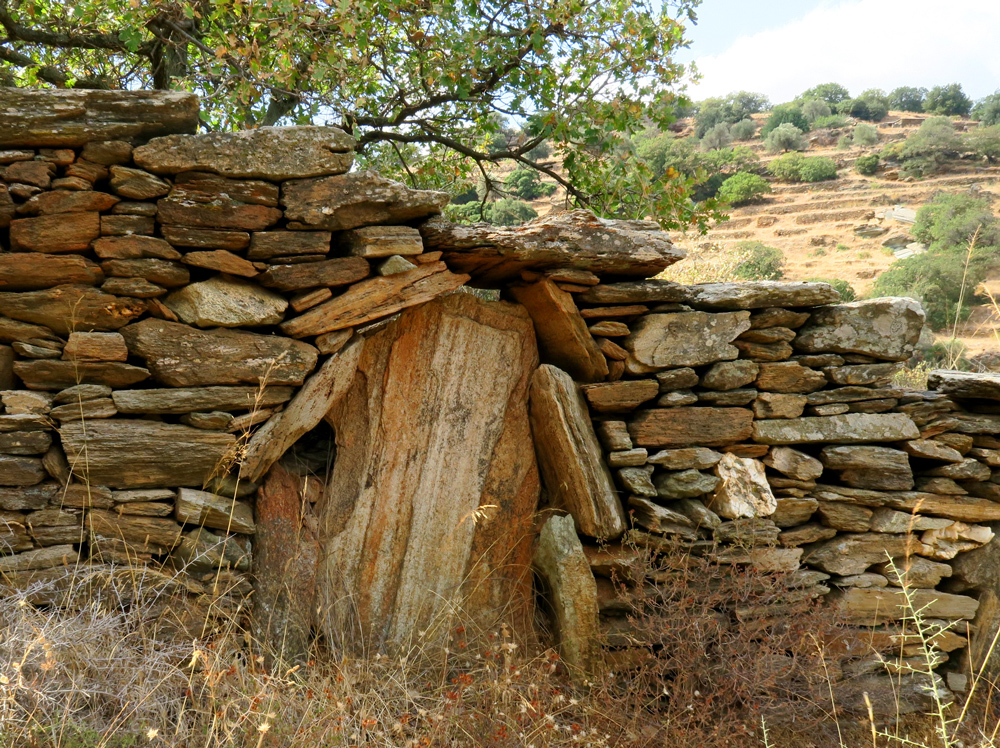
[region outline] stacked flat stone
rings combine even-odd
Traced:
[[[866,678],[871,693],[892,694],[889,672],[901,674],[919,695],[926,665],[904,632],[903,579],[928,618],[961,623],[937,641],[937,662],[952,689],[963,690],[964,622],[975,617],[979,601],[968,594],[975,586],[948,562],[993,540],[989,524],[1000,518],[997,461],[1000,376],[936,372],[929,381],[935,391],[901,390],[891,382],[913,351],[924,323],[923,311],[913,300],[892,298],[837,304],[838,294],[826,284],[765,282],[684,287],[654,280],[603,283],[554,273],[548,278],[524,277],[529,289],[510,290],[533,313],[544,361],[560,366],[580,382],[577,394],[570,389],[570,375],[551,367],[537,387],[564,392],[561,413],[588,412],[602,450],[597,461],[584,449],[553,448],[554,438],[535,439],[548,489],[559,477],[566,491],[555,491],[554,503],[571,512],[596,579],[599,621],[619,663],[642,658],[622,617],[627,609],[610,577],[629,581],[639,548],[681,550],[767,571],[792,572],[805,597],[823,597],[857,633],[842,666],[843,678]],[[572,315],[590,331],[589,340],[556,331]],[[563,297],[564,320],[537,301],[546,285],[548,296]],[[924,708],[923,698],[904,698],[906,708]],[[566,427],[567,441],[580,426]]]
[[[255,585],[259,618],[283,623],[263,634],[303,652],[313,629],[345,646],[362,629],[386,641],[406,641],[438,618],[430,599],[453,611],[464,589],[480,610],[508,609],[511,596],[530,601],[528,558],[548,583],[563,656],[575,674],[587,671],[603,641],[623,667],[647,650],[629,629],[615,576],[633,587],[654,582],[633,575],[639,550],[686,551],[731,567],[788,573],[802,600],[822,598],[851,626],[837,677],[863,679],[868,693],[892,692],[885,665],[901,676],[907,698],[873,700],[918,710],[945,679],[920,676],[914,643],[902,630],[901,574],[928,618],[975,623],[975,636],[993,637],[998,621],[976,596],[997,591],[988,563],[965,561],[995,547],[988,524],[1000,519],[1000,388],[997,377],[937,372],[925,393],[891,385],[923,328],[924,314],[913,300],[889,298],[844,304],[829,284],[765,282],[684,286],[651,278],[684,256],[655,223],[599,219],[585,210],[556,213],[515,228],[453,224],[439,215],[448,197],[351,170],[353,140],[335,127],[265,128],[241,133],[196,135],[197,102],[183,94],[17,91],[16,99],[69,112],[53,126],[6,113],[0,127],[0,586],[32,591],[34,602],[57,603],[59,590],[40,592],[39,583],[65,581],[70,564],[105,573],[136,563],[204,599]],[[303,465],[279,459],[324,420],[335,430],[344,459]],[[960,691],[967,638],[959,629],[934,641],[947,685]],[[503,303],[450,294],[464,285],[502,290]],[[538,508],[546,519],[539,534],[531,531]],[[480,584],[496,569],[502,581]]]
[[[21,589],[63,576],[58,568],[82,563],[163,564],[186,573],[185,585],[196,594],[221,585],[248,592],[256,490],[262,476],[288,445],[320,420],[295,408],[296,389],[309,380],[315,393],[356,331],[462,285],[468,277],[450,272],[409,223],[439,212],[447,195],[415,190],[367,172],[351,172],[354,140],[336,127],[266,128],[238,134],[193,135],[199,117],[195,96],[120,92],[113,95],[15,91],[27,109],[71,97],[84,114],[43,128],[29,118],[0,121],[0,569],[4,583]],[[167,105],[175,115],[140,123],[138,111]],[[100,112],[123,115],[106,122]]]

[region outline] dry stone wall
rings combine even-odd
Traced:
[[[315,632],[339,647],[392,648],[462,617],[505,617],[527,631],[532,614],[531,565],[546,583],[565,661],[583,674],[603,653],[625,664],[649,647],[629,634],[622,594],[646,581],[629,574],[643,550],[690,552],[732,567],[787,572],[804,599],[823,599],[869,647],[846,648],[839,673],[891,690],[886,665],[907,683],[908,705],[919,709],[929,688],[962,690],[967,634],[992,637],[997,623],[992,524],[1000,520],[1000,378],[938,371],[926,391],[900,390],[891,382],[920,336],[924,312],[908,298],[843,303],[828,284],[759,282],[685,287],[651,278],[684,255],[653,222],[600,220],[584,210],[556,214],[516,228],[453,225],[439,215],[448,195],[418,190],[352,168],[352,139],[336,127],[264,128],[243,133],[197,135],[197,100],[182,94],[0,90],[0,589],[26,591],[37,604],[63,601],[68,568],[111,577],[122,567],[145,566],[148,576],[208,602],[253,591],[254,630],[284,659],[300,657]],[[965,623],[937,643],[941,676],[928,683],[903,632],[902,574],[930,618]],[[456,292],[466,286],[501,289],[502,302]]]

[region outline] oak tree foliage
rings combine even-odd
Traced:
[[[712,206],[692,203],[689,179],[655,178],[629,147],[631,136],[649,124],[665,129],[684,100],[674,90],[684,70],[674,54],[687,44],[684,33],[700,0],[260,0],[73,0],[0,0],[0,85],[189,90],[200,94],[205,129],[226,130],[283,124],[335,124],[357,138],[359,164],[423,187],[459,191],[485,177],[497,163],[534,169],[565,188],[569,202],[609,216],[657,218],[665,227],[704,226],[713,218]],[[552,149],[552,159],[539,158],[544,143]]]

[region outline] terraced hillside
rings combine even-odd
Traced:
[[[868,293],[874,280],[897,258],[887,244],[902,246],[908,240],[909,224],[882,215],[897,206],[916,211],[938,191],[957,192],[972,190],[1000,194],[1000,168],[986,166],[980,161],[960,161],[951,166],[947,173],[916,181],[861,176],[853,169],[856,157],[875,152],[891,141],[904,139],[918,127],[916,123],[901,127],[889,124],[900,119],[901,113],[893,112],[879,127],[880,144],[869,148],[836,149],[837,133],[828,130],[810,134],[813,141],[805,155],[830,157],[839,166],[837,179],[809,184],[794,184],[771,181],[772,193],[760,203],[730,210],[730,220],[713,228],[707,235],[677,234],[674,239],[689,251],[689,257],[672,272],[708,276],[741,241],[756,240],[781,250],[785,257],[784,273],[786,279],[837,278],[848,281],[860,296]],[[974,309],[969,321],[959,328],[959,336],[970,349],[970,355],[987,349],[1000,350],[1000,319],[989,305]],[[750,143],[765,165],[777,156],[765,152],[759,138]],[[1000,298],[1000,267],[985,286]],[[974,123],[959,123],[961,129]]]

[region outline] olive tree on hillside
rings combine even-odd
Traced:
[[[423,187],[450,187],[489,178],[487,168],[500,162],[537,170],[564,187],[571,202],[606,214],[634,217],[655,216],[665,227],[704,223],[712,217],[689,201],[691,183],[680,179],[654,180],[627,148],[632,135],[648,124],[666,129],[680,101],[673,88],[685,69],[674,56],[686,44],[684,24],[693,20],[698,0],[587,0],[485,0],[472,4],[443,0],[353,0],[349,3],[316,3],[297,0],[175,0],[169,3],[146,3],[136,0],[0,1],[0,84],[20,86],[183,89],[201,94],[205,128],[223,130],[282,124],[329,123],[343,127],[357,138],[360,162]],[[559,154],[563,168],[558,170],[528,155],[545,141]],[[505,124],[518,130],[513,137],[501,131]]]
[[[928,92],[927,88],[917,87],[909,87],[903,86],[895,89],[888,94],[889,105],[891,109],[909,112],[922,112],[925,98]]]
[[[847,88],[837,83],[826,83],[811,88],[801,94],[797,99],[801,101],[806,101],[812,99],[820,99],[824,101],[832,107],[836,107],[842,102],[850,99],[850,94]]]
[[[926,112],[949,116],[959,115],[964,116],[968,115],[972,107],[973,102],[964,92],[960,84],[954,83],[946,86],[937,86],[931,89],[927,94],[924,101],[924,111]]]
[[[1000,89],[994,93],[987,96],[977,102],[971,111],[971,116],[975,119],[979,120],[983,126],[1000,125]]]

